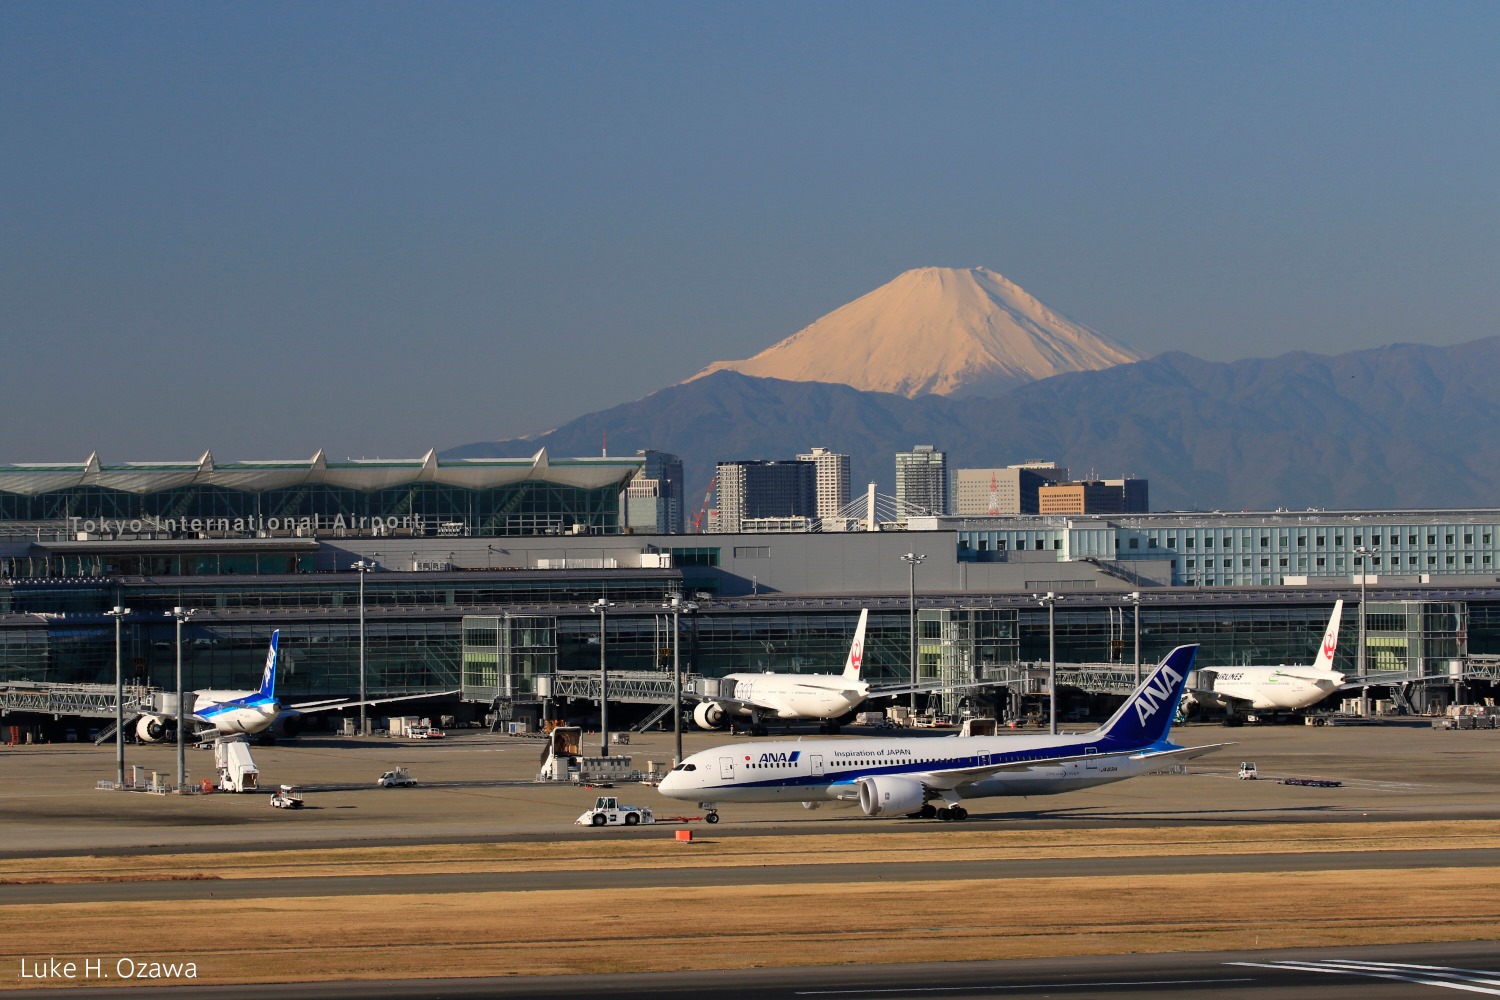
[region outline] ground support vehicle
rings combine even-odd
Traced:
[[[654,824],[655,820],[650,809],[629,805],[620,804],[615,796],[598,796],[592,808],[586,811],[575,821],[575,825],[582,825],[598,827],[609,826],[630,826]]]
[[[304,807],[304,795],[295,785],[282,784],[272,795],[270,801],[271,806],[278,808],[300,809]]]
[[[392,770],[384,772],[376,782],[378,787],[409,787],[417,785],[416,779],[403,767],[399,767]]]

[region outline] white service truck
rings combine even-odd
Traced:
[[[575,825],[582,825],[598,827],[609,826],[632,826],[655,823],[651,809],[620,804],[615,796],[598,796],[593,807],[585,812],[575,821]]]
[[[378,787],[412,787],[417,785],[417,780],[403,767],[397,767],[382,774],[376,783]]]

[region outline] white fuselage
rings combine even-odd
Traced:
[[[1252,709],[1263,711],[1291,711],[1309,707],[1325,699],[1343,684],[1345,675],[1335,672],[1315,672],[1309,667],[1263,667],[1215,668],[1212,693],[1246,704]]]
[[[996,773],[956,788],[964,799],[990,796],[1051,794],[1119,781],[1161,766],[1160,760],[1132,759],[1139,747],[1114,752],[1097,733],[1077,735],[773,741],[731,744],[694,754],[666,776],[657,789],[670,798],[716,802],[786,802],[835,800],[856,801],[854,782],[861,778],[886,776],[919,780],[922,773],[965,767],[979,767],[1034,755],[1038,758],[1088,754],[1092,759]]]
[[[732,681],[732,696],[736,702],[716,702],[726,714],[741,716],[759,715],[764,718],[795,719],[834,719],[845,715],[864,702],[867,695],[868,683],[858,680],[849,680],[838,674],[737,673],[728,675],[720,682]]]
[[[232,691],[204,690],[196,692],[193,715],[199,721],[213,726],[223,735],[250,735],[262,732],[274,723],[280,708],[274,699],[259,697],[257,691]]]

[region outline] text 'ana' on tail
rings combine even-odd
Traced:
[[[259,693],[268,698],[274,698],[279,635],[279,630],[275,630],[272,635],[266,657],[262,680]]]
[[[1170,729],[1198,650],[1197,643],[1178,647],[1169,653],[1100,730],[1107,739],[1143,746],[1164,740]]]
[[[863,660],[863,649],[868,613],[868,609],[862,609],[854,636],[842,675],[844,679],[851,681],[859,681]]]

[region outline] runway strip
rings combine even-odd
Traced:
[[[1500,867],[1500,848],[1339,852],[1307,854],[1243,854],[1219,856],[1016,859],[915,862],[875,862],[866,865],[808,864],[680,869],[643,868],[618,870],[349,876],[262,879],[97,882],[0,885],[0,905],[132,901],[264,899],[302,897],[601,889],[863,883],[1024,878],[1203,874]]]

